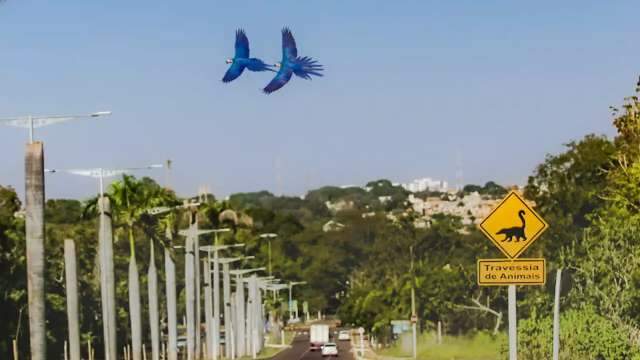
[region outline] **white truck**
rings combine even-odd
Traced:
[[[329,325],[321,324],[314,324],[310,326],[310,350],[312,351],[321,350],[322,346],[329,342]]]

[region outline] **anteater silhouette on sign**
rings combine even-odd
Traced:
[[[516,238],[516,242],[518,242],[522,239],[523,240],[527,240],[525,233],[525,229],[526,225],[525,218],[524,219],[525,211],[521,210],[517,213],[522,223],[523,224],[519,227],[503,228],[496,233],[496,235],[504,234],[505,237],[502,242],[506,241],[511,242],[514,237]]]

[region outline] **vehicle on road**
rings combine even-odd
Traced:
[[[323,345],[329,343],[329,325],[323,324],[312,324],[310,327],[310,350],[312,351],[321,350]]]
[[[350,332],[347,330],[341,330],[338,335],[338,340],[341,341],[350,341]]]
[[[321,347],[321,355],[324,357],[338,357],[338,348],[336,344],[334,343],[327,343]]]

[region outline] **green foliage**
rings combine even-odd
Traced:
[[[591,306],[580,310],[572,309],[567,311],[561,315],[560,330],[560,359],[570,360],[575,359],[595,359],[600,355],[605,359],[633,359],[640,356],[640,350],[636,347],[632,346],[630,342],[631,332],[625,327],[597,314]],[[548,317],[522,320],[518,323],[519,351],[519,359],[528,360],[550,359],[552,354],[552,319]]]
[[[602,136],[588,135],[583,139],[566,145],[567,150],[559,155],[548,155],[544,162],[537,167],[533,175],[529,177],[528,183],[525,189],[525,196],[535,202],[536,208],[551,227],[536,244],[540,244],[546,248],[546,255],[557,260],[561,248],[569,246],[582,236],[582,230],[590,224],[589,215],[604,205],[601,195],[607,181],[607,172],[612,166],[612,160],[615,149],[613,142]]]
[[[480,195],[484,195],[488,196],[492,198],[499,198],[506,195],[507,191],[505,188],[492,181],[488,181],[484,186],[482,186],[471,184],[464,186],[462,190],[463,194],[469,194],[477,191]]]
[[[76,200],[62,199],[51,199],[46,201],[45,216],[47,223],[66,224],[72,224],[82,220],[83,206],[81,202]]]
[[[495,360],[500,358],[500,350],[504,335],[494,336],[486,332],[477,332],[462,336],[443,336],[442,344],[437,344],[435,340],[436,336],[431,332],[427,332],[418,338],[418,359],[441,360]],[[412,354],[405,351],[397,345],[382,351],[383,355],[398,357],[408,357]]]

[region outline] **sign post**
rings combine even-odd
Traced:
[[[560,303],[561,281],[562,268],[557,270],[555,289],[554,309],[553,326],[553,360],[559,360],[559,346],[560,318],[560,309],[559,311]]]
[[[516,285],[508,285],[508,310],[509,350],[509,360],[517,360],[517,327],[516,304]]]
[[[479,225],[480,230],[494,243],[507,258],[503,259],[478,259],[477,268],[477,280],[479,286],[508,286],[508,316],[509,360],[517,360],[517,336],[516,285],[544,285],[546,277],[546,259],[524,259],[518,258],[548,227],[547,223],[513,190],[502,201]]]

